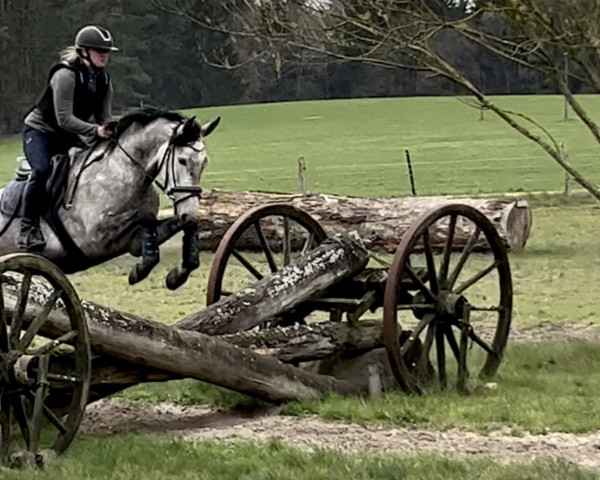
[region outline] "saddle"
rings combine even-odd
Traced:
[[[94,145],[91,148],[83,149],[77,152],[72,159],[68,153],[57,154],[51,158],[51,171],[46,184],[46,198],[45,207],[41,213],[43,217],[62,243],[63,247],[73,255],[78,256],[83,260],[85,256],[69,235],[58,215],[60,207],[70,208],[70,202],[74,196],[77,185],[78,174],[73,185],[68,185],[69,172],[71,168],[79,168],[79,174],[92,163],[104,157],[105,150],[103,149],[95,156],[96,150]],[[0,199],[0,212],[8,218],[7,222],[0,227],[0,236],[6,231],[13,220],[22,216],[23,205],[22,198],[31,170],[30,166],[25,157],[21,156],[16,159],[18,164],[15,174],[15,178],[6,185]]]
[[[15,178],[6,185],[0,199],[0,212],[5,215],[11,218],[20,218],[22,215],[22,204],[21,200],[27,181],[31,172],[31,168],[25,157],[21,156],[16,159],[18,164],[15,174]],[[56,213],[65,195],[66,187],[70,166],[70,159],[67,153],[55,155],[51,161],[51,172],[46,183],[46,194],[47,198],[46,207],[42,213],[43,217],[49,212]]]

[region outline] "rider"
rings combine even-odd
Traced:
[[[61,61],[50,70],[46,89],[37,105],[26,116],[23,137],[24,152],[32,170],[24,191],[21,227],[17,242],[17,248],[28,250],[44,250],[45,240],[40,229],[39,222],[46,196],[45,185],[50,172],[50,160],[56,153],[66,153],[71,146],[77,144],[80,136],[85,139],[106,138],[110,135],[105,125],[111,115],[112,87],[109,75],[103,70],[109,60],[111,51],[117,51],[111,33],[103,27],[89,25],[84,27],[77,33],[74,47],[69,47],[61,53]]]

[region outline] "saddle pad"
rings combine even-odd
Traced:
[[[0,199],[0,212],[6,216],[12,216],[18,206],[20,206],[20,199],[26,184],[26,180],[12,180],[5,186]],[[20,216],[20,210],[16,216]]]

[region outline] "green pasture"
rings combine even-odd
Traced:
[[[399,196],[411,194],[404,152],[409,150],[412,161],[418,194],[465,194],[546,191],[563,190],[564,173],[543,150],[514,131],[490,112],[485,112],[483,122],[478,110],[450,96],[425,98],[397,98],[313,101],[205,108],[187,111],[205,122],[220,115],[223,123],[207,141],[211,162],[204,176],[203,186],[207,188],[292,192],[297,190],[297,159],[303,156],[307,164],[309,189],[314,192],[367,196]],[[563,101],[560,96],[510,96],[493,98],[500,106],[527,114],[542,125],[564,144],[572,164],[593,181],[600,182],[600,163],[596,161],[598,146],[580,122],[573,119],[563,120]],[[20,137],[9,137],[0,141],[0,184],[13,177],[15,156],[20,152]],[[579,96],[591,118],[600,118],[600,95]],[[544,135],[534,127],[534,133]]]
[[[482,122],[479,111],[456,99],[446,98],[396,98],[287,103],[212,108],[192,111],[205,121],[220,114],[223,123],[208,142],[212,161],[205,174],[204,186],[236,190],[296,191],[297,187],[297,158],[303,156],[307,164],[309,190],[316,192],[363,196],[399,196],[411,194],[405,157],[406,149],[410,154],[418,193],[422,195],[548,191],[563,190],[564,173],[542,149],[511,129],[501,120],[486,111]],[[599,147],[578,120],[563,120],[563,99],[557,96],[495,97],[498,104],[508,109],[522,112],[535,119],[565,145],[571,162],[593,181],[600,181],[600,163],[596,161]],[[593,118],[600,118],[600,96],[587,96],[579,98]],[[536,134],[543,134],[537,128],[533,127]]]

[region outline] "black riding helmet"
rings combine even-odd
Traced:
[[[107,29],[98,26],[88,25],[79,30],[76,36],[75,43],[75,48],[91,48],[99,50],[118,51],[118,47],[115,47],[112,35]]]

